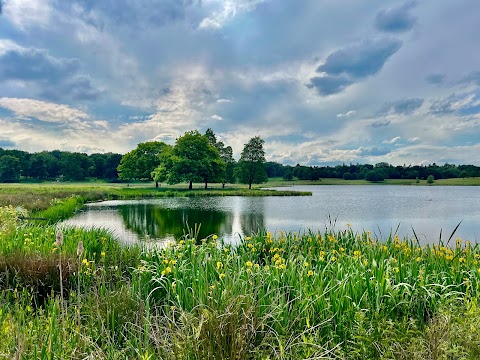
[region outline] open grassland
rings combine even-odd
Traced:
[[[299,359],[303,358],[378,359],[472,359],[480,357],[480,308],[478,302],[480,279],[480,247],[458,239],[421,247],[415,241],[392,236],[381,243],[368,232],[357,234],[349,229],[319,233],[259,233],[243,238],[238,245],[225,244],[215,235],[199,240],[194,229],[181,239],[162,248],[148,242],[134,247],[122,247],[109,233],[99,229],[63,229],[61,245],[55,227],[22,221],[16,208],[8,207],[0,210],[0,357],[34,359]]]
[[[250,190],[244,185],[227,186],[224,190],[219,183],[205,190],[198,184],[194,190],[186,190],[184,185],[164,186],[156,188],[151,184],[140,183],[128,184],[116,184],[97,182],[83,182],[79,183],[45,183],[33,184],[29,183],[17,184],[1,184],[0,189],[0,206],[22,206],[27,209],[35,212],[44,211],[57,204],[59,200],[75,196],[80,207],[84,202],[118,199],[130,199],[152,197],[179,197],[206,196],[298,196],[311,195],[311,193],[288,190],[281,191],[265,190],[258,188]]]
[[[474,178],[455,178],[434,180],[433,184],[428,184],[426,180],[419,180],[418,184],[415,179],[386,179],[380,182],[372,182],[365,180],[347,180],[335,178],[323,178],[317,181],[305,180],[298,180],[288,181],[281,178],[271,178],[266,185],[273,187],[287,186],[306,185],[401,185],[424,186],[480,186],[480,177]]]

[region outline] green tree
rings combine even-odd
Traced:
[[[21,164],[20,160],[16,157],[11,155],[4,155],[0,157],[0,182],[14,182],[19,180],[20,176],[21,168]]]
[[[160,160],[159,156],[167,145],[163,142],[145,142],[137,145],[137,148],[124,155],[121,160],[117,168],[120,180],[131,180],[135,179],[142,180],[153,180],[152,173],[160,164]],[[158,187],[158,182],[156,182],[154,186]]]
[[[211,128],[208,128],[206,131],[205,136],[208,140],[210,144],[218,150],[220,157],[224,162],[226,166],[225,165],[225,170],[221,177],[222,188],[224,188],[226,183],[233,183],[235,179],[234,175],[235,161],[233,157],[233,151],[231,146],[226,146],[222,141],[218,141],[216,136]]]
[[[263,148],[264,140],[258,136],[251,138],[248,143],[244,145],[238,165],[236,169],[236,173],[237,177],[241,183],[249,184],[249,190],[251,188],[252,183],[262,183],[268,180],[265,168],[265,152]]]
[[[435,179],[433,175],[429,175],[427,178],[427,183],[429,184],[433,184],[433,183]]]
[[[178,138],[175,145],[172,150],[172,156],[169,158],[172,164],[165,169],[168,170],[168,183],[177,183],[185,181],[189,183],[189,189],[192,189],[192,185],[194,181],[203,181],[206,189],[209,182],[213,182],[220,181],[225,169],[225,162],[221,159],[218,151],[215,147],[211,145],[207,136],[201,134],[197,131],[191,131],[185,133],[182,137]]]
[[[378,169],[374,169],[376,170],[371,170],[367,172],[365,178],[367,181],[374,182],[380,182],[384,180],[384,172]]]
[[[292,181],[293,179],[293,172],[290,170],[286,170],[283,176],[283,179],[288,181]]]

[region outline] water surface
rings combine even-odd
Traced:
[[[124,242],[130,243],[144,238],[148,234],[151,238],[166,241],[181,237],[188,225],[201,224],[201,238],[214,233],[224,237],[226,241],[238,241],[239,237],[251,234],[261,228],[266,228],[270,231],[294,231],[299,232],[324,230],[333,226],[332,219],[336,219],[335,229],[344,229],[349,225],[356,231],[368,230],[377,236],[384,239],[398,228],[399,236],[414,237],[412,227],[422,243],[429,242],[437,242],[441,231],[443,239],[447,239],[460,221],[462,223],[454,236],[475,242],[480,241],[480,187],[406,186],[367,185],[363,186],[294,186],[292,190],[311,191],[313,196],[303,197],[212,197],[190,198],[166,198],[142,200],[110,201],[88,204],[84,210],[65,222],[69,225],[106,227],[113,230]]]

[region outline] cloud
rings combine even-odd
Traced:
[[[391,121],[389,120],[378,120],[373,122],[366,126],[374,128],[386,127],[390,125]]]
[[[79,70],[80,63],[78,59],[55,58],[49,55],[48,51],[30,48],[26,49],[22,48],[7,51],[0,56],[0,81],[5,80],[22,80],[26,81],[35,80],[45,80],[57,82],[75,72]]]
[[[0,138],[0,148],[12,148],[16,146],[16,144],[15,142],[8,139],[4,139]]]
[[[380,156],[385,155],[391,152],[391,150],[387,148],[373,147],[360,147],[358,150],[358,155],[361,156]]]
[[[220,116],[215,114],[215,116],[214,114],[211,118],[215,120],[222,120],[224,119]]]
[[[411,98],[409,99],[403,99],[391,102],[385,103],[379,111],[377,115],[386,115],[390,114],[405,115],[410,115],[414,112],[421,107],[424,101],[423,99],[415,98]]]
[[[476,71],[472,72],[463,78],[461,79],[460,84],[471,85],[480,86],[480,71]]]
[[[401,140],[402,138],[400,136],[396,136],[398,137],[395,137],[389,140],[385,140],[381,143],[388,144],[394,144]]]
[[[215,101],[218,103],[229,103],[233,100],[227,99],[221,98],[223,99],[219,99]]]
[[[356,110],[353,110],[349,111],[345,113],[340,113],[336,115],[337,118],[348,117],[352,116],[356,114]]]
[[[376,16],[375,21],[375,26],[377,30],[385,32],[398,33],[404,32],[409,30],[413,28],[417,21],[417,18],[410,13],[411,9],[416,6],[416,1],[409,1],[398,7],[379,11]]]
[[[43,0],[16,0],[14,1],[0,1],[0,3],[3,3],[3,16],[16,27],[24,31],[34,26],[47,27],[50,21],[52,10],[47,1]],[[0,16],[2,13],[0,10]]]
[[[310,83],[306,85],[309,88],[315,88],[320,95],[326,96],[335,94],[341,92],[354,82],[343,76],[326,76],[318,77],[314,77],[310,79]]]
[[[443,74],[429,74],[425,79],[427,83],[435,85],[440,85],[444,83],[445,79],[445,75]]]
[[[320,95],[329,95],[339,93],[349,86],[361,80],[378,73],[383,67],[388,59],[400,49],[402,45],[401,40],[386,38],[381,38],[368,40],[337,50],[328,55],[324,62],[315,71],[323,75],[311,78],[308,87],[317,89]]]
[[[81,120],[86,120],[89,116],[85,112],[63,105],[59,105],[42,101],[30,99],[8,98],[2,97],[4,98],[0,98],[0,106],[13,112],[17,118],[24,119],[32,119],[34,118],[45,122],[64,123]]]
[[[462,94],[453,94],[445,98],[438,100],[433,101],[430,107],[429,113],[433,115],[439,115],[439,116],[456,113],[457,112],[465,112],[469,110],[477,108],[480,103],[476,99],[476,95],[472,93],[464,93]]]
[[[200,22],[199,27],[201,29],[220,29],[237,16],[247,12],[253,11],[260,4],[268,0],[218,0],[213,2],[221,6],[219,10],[213,12],[210,16],[205,18]]]
[[[80,101],[84,101],[97,100],[101,93],[95,86],[92,79],[88,76],[79,74],[80,68],[80,63],[79,59],[73,58],[57,58],[50,55],[47,50],[32,48],[23,48],[12,42],[6,42],[4,41],[0,43],[0,82],[4,81],[14,81],[27,83],[34,86],[27,87],[28,90],[43,99],[57,101],[65,99],[70,99]]]

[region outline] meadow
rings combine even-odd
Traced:
[[[0,357],[34,359],[202,359],[300,359],[304,358],[373,359],[472,359],[480,357],[480,310],[478,302],[480,278],[480,246],[452,236],[446,241],[420,247],[416,239],[401,239],[393,233],[381,241],[368,232],[355,233],[348,227],[340,231],[272,234],[264,231],[242,238],[238,245],[224,244],[220,234],[212,234],[204,239],[198,238],[198,228],[186,229],[183,237],[161,248],[148,240],[135,246],[121,246],[111,234],[101,229],[58,229],[54,223],[72,212],[89,197],[85,194],[60,198],[56,192],[45,209],[36,209],[35,216],[49,218],[50,222],[25,220],[33,214],[22,208],[2,206],[0,213]]]

